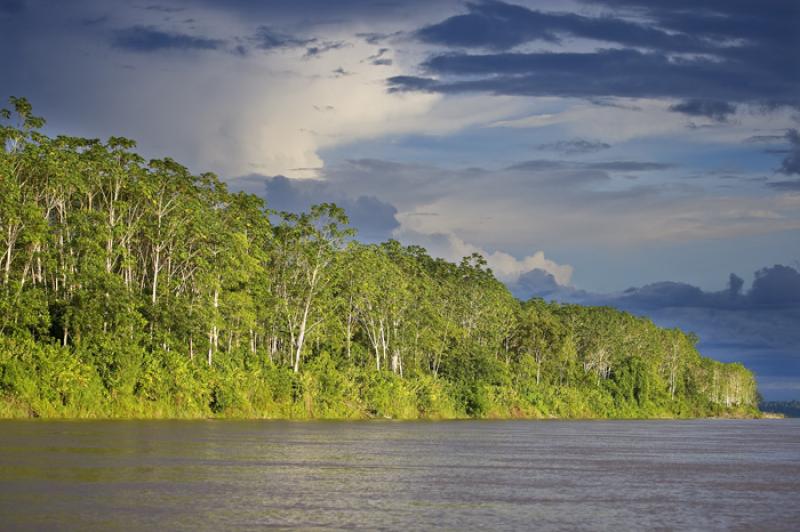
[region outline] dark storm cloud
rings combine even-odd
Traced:
[[[180,33],[166,32],[150,26],[136,26],[116,31],[112,41],[113,47],[135,52],[156,52],[166,50],[216,50],[223,46],[224,42],[220,40],[194,36]]]
[[[593,153],[611,148],[611,145],[603,142],[598,142],[581,139],[573,139],[571,140],[564,140],[547,143],[536,146],[537,149],[543,151],[551,151],[561,153],[567,155]]]
[[[727,120],[728,116],[736,113],[736,107],[727,102],[710,100],[696,99],[692,99],[671,106],[669,110],[692,116],[701,116],[709,118],[718,122],[723,122]]]
[[[763,71],[755,64],[734,68],[728,63],[700,57],[677,59],[662,53],[631,50],[608,49],[585,53],[510,53],[471,55],[467,54],[445,54],[432,57],[423,64],[423,68],[438,78],[411,76],[398,76],[389,79],[390,91],[413,90],[446,93],[481,92],[510,95],[575,97],[584,98],[607,97],[700,99],[710,95],[724,101],[800,105],[800,83],[783,75],[775,76]]]
[[[389,79],[391,91],[413,90],[445,93],[482,92],[511,95],[579,97],[590,99],[600,97],[640,97],[673,98],[687,101],[675,110],[727,118],[731,107],[740,102],[769,106],[800,105],[800,55],[793,52],[799,48],[800,2],[777,0],[766,5],[744,2],[704,1],[701,9],[693,2],[612,1],[600,1],[612,9],[613,16],[589,17],[567,13],[547,13],[494,1],[467,4],[468,12],[420,29],[416,34],[420,40],[449,47],[455,50],[432,56],[421,65],[426,76],[400,76]],[[591,39],[623,47],[582,53],[543,51],[532,53],[511,52],[515,46],[531,41],[549,42],[557,46],[564,35]],[[716,104],[697,105],[701,101],[723,102],[723,106]],[[472,54],[462,51],[464,47],[476,49]],[[481,49],[490,49],[495,53],[479,53]],[[643,23],[627,18],[635,15]]]
[[[451,17],[439,23],[422,28],[416,32],[417,37],[424,42],[452,47],[473,47],[506,50],[531,41],[542,41],[557,43],[565,36],[578,37],[639,47],[685,52],[707,51],[713,45],[693,35],[668,33],[650,26],[611,17],[588,17],[570,13],[557,13],[536,11],[520,6],[494,1],[467,3],[469,13]]]

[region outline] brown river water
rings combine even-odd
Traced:
[[[800,530],[800,420],[351,422],[211,421],[42,421],[0,421],[0,530],[241,530],[259,529],[475,530]]]

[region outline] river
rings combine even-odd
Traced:
[[[53,529],[86,530],[245,530],[266,528],[404,530],[431,529],[467,530],[584,529],[725,529],[798,530],[800,526],[800,420],[585,421],[321,422],[245,421],[30,421],[0,421],[0,527],[4,530]]]

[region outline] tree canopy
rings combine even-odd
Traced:
[[[358,242],[343,210],[332,204],[315,205],[307,213],[275,213],[254,195],[230,192],[214,174],[195,175],[173,159],[143,160],[131,140],[112,136],[108,141],[42,134],[43,119],[36,117],[26,99],[12,98],[0,119],[0,416],[153,417],[245,416],[250,417],[674,417],[756,413],[757,393],[753,375],[740,364],[723,364],[699,355],[695,336],[656,327],[650,320],[611,309],[516,300],[477,254],[454,264],[431,256],[422,248],[391,241],[372,246]]]

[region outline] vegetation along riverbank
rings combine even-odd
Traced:
[[[156,418],[231,417],[280,418],[638,417],[757,416],[757,393],[753,375],[740,364],[725,364],[700,356],[693,335],[656,327],[651,321],[612,309],[516,300],[476,254],[456,264],[431,257],[424,248],[397,243],[363,244],[355,240],[345,213],[333,204],[317,205],[304,214],[270,212],[258,196],[232,192],[213,174],[194,175],[172,159],[146,161],[135,153],[133,141],[114,137],[107,141],[41,134],[43,120],[34,116],[26,99],[11,99],[11,109],[3,111],[0,132],[0,365],[0,417]]]

